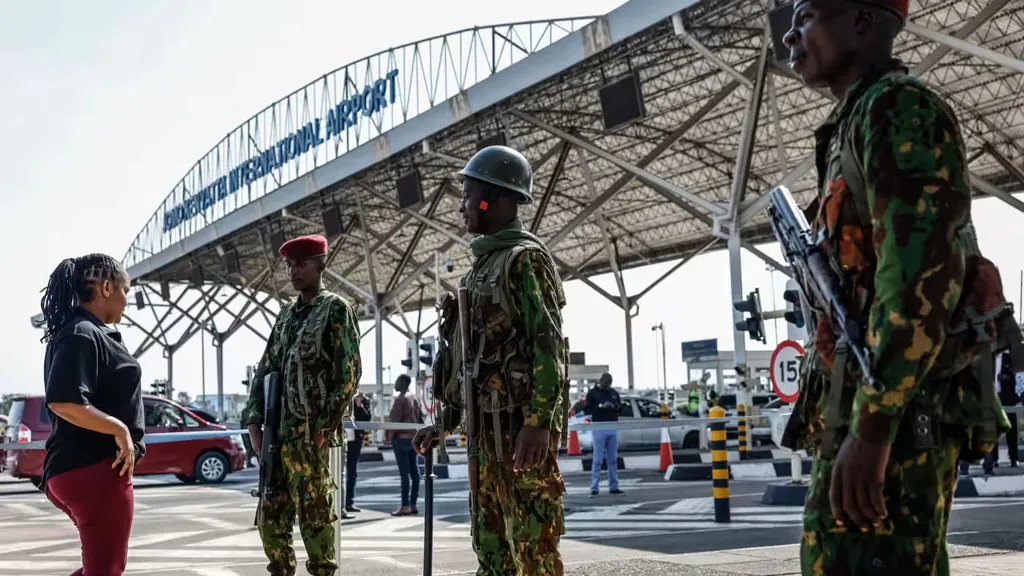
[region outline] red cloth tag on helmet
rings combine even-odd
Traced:
[[[480,210],[485,211],[487,210],[489,205],[487,201],[481,201],[479,205]]]

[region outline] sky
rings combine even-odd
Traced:
[[[512,3],[483,3],[464,0],[391,0],[384,11],[382,3],[244,0],[52,1],[0,2],[0,111],[0,200],[0,241],[18,270],[0,285],[0,301],[8,302],[8,328],[0,333],[0,393],[42,393],[43,346],[28,319],[39,311],[40,290],[60,259],[98,251],[121,257],[136,233],[190,166],[226,133],[268,104],[330,70],[392,46],[472,26],[605,13],[623,2],[616,0],[522,0]],[[720,350],[732,349],[733,335],[727,254],[723,250],[696,258],[643,298],[633,324],[636,387],[660,387],[661,353],[651,326],[663,322],[666,338],[668,383],[675,386],[688,380],[680,351],[681,341],[718,338]],[[626,349],[623,311],[580,282],[568,282],[564,325],[573,351],[585,352],[589,364],[608,364],[617,384],[626,384]],[[1008,297],[1018,304],[1024,216],[996,200],[981,200],[973,206],[982,249],[1001,269]],[[246,366],[258,362],[264,342],[242,330],[225,343],[225,393],[241,393]],[[781,308],[785,278],[746,252],[743,256],[743,293],[760,288],[765,309]],[[194,337],[174,358],[175,388],[196,395],[203,390],[202,340]],[[387,325],[384,330],[384,378],[389,381],[403,369],[405,338]],[[639,292],[671,266],[672,262],[626,272],[625,281],[630,294]],[[166,376],[166,362],[156,348],[141,358],[144,384]],[[363,383],[376,381],[373,333],[362,341]],[[768,346],[747,342],[748,349],[766,349],[785,338],[785,322],[767,325]],[[216,392],[215,356],[206,338],[205,390]],[[131,349],[144,337],[138,330],[127,329],[124,336]],[[608,276],[595,279],[610,293],[617,290]],[[779,259],[776,245],[763,249]]]

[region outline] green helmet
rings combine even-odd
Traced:
[[[495,185],[517,193],[521,196],[519,204],[529,204],[533,202],[533,174],[528,161],[520,152],[505,146],[489,146],[476,153],[458,174],[465,177],[469,177]]]

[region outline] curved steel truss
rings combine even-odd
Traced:
[[[765,193],[780,182],[789,185],[803,204],[814,194],[811,133],[835,103],[829,95],[805,88],[774,58],[766,23],[769,9],[764,2],[720,0],[685,3],[692,6],[607,46],[600,46],[602,16],[576,34],[597,47],[576,65],[433,134],[430,140],[380,159],[370,167],[287,206],[137,279],[147,298],[193,292],[199,310],[214,290],[243,293],[221,311],[233,320],[210,330],[223,339],[261,316],[269,323],[287,281],[269,246],[272,234],[324,233],[324,207],[339,206],[345,231],[333,238],[328,275],[331,286],[358,303],[365,314],[409,334],[423,332],[408,325],[405,312],[434,304],[435,289],[450,290],[471,263],[459,207],[461,192],[452,175],[475,151],[479,142],[501,131],[535,166],[537,201],[521,214],[528,227],[548,242],[566,279],[580,279],[627,312],[647,291],[625,294],[619,271],[632,267],[679,259],[672,272],[703,251],[722,248],[731,232],[743,246],[783,270],[753,246],[771,236],[763,215]],[[912,21],[898,42],[898,55],[952,103],[963,124],[975,193],[994,196],[1021,210],[1024,204],[1012,194],[1024,191],[1024,61],[1024,2],[1017,0],[913,0]],[[582,25],[584,19],[475,29],[393,50],[337,71],[272,106],[235,131],[197,165],[164,203],[176,201],[184,190],[194,190],[239,141],[255,146],[300,123],[309,107],[348,93],[344,77],[379,78],[402,53],[424,65],[419,91],[430,105],[458,105],[460,93],[476,74],[490,75],[544,47]],[[620,130],[604,129],[597,89],[633,70],[640,75],[647,116]],[[252,191],[257,196],[367,140],[358,131],[305,166],[290,166]],[[136,263],[176,241],[160,234],[160,210],[130,249],[127,260]],[[418,208],[400,209],[394,192],[396,179],[414,166],[421,172],[425,201]],[[412,116],[420,105],[408,100],[385,112],[393,118],[363,126],[372,136]],[[171,304],[170,310],[201,329],[214,315]],[[615,272],[621,292],[613,295],[589,281],[588,276]],[[159,318],[148,339],[170,350],[176,342],[160,335],[169,320]],[[239,269],[230,274],[223,254],[225,244],[238,253]],[[197,217],[176,234],[192,234],[206,224]],[[652,4],[635,0],[621,9]]]

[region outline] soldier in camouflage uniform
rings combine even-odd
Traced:
[[[329,448],[344,442],[338,436],[361,377],[360,340],[357,318],[352,307],[346,300],[323,288],[322,279],[327,251],[327,240],[321,236],[305,236],[281,245],[280,254],[286,259],[293,287],[300,293],[297,301],[285,305],[281,310],[255,374],[241,423],[248,428],[256,453],[260,454],[265,406],[264,377],[275,370],[281,374],[282,389],[280,430],[281,460],[272,483],[275,491],[266,501],[259,530],[269,562],[268,569],[273,576],[292,576],[297,572],[293,538],[293,525],[296,515],[308,557],[306,568],[312,576],[330,576],[339,573],[334,550],[336,513],[334,503],[336,484],[329,466]]]
[[[541,240],[524,229],[517,215],[518,205],[532,202],[532,172],[526,159],[513,149],[496,145],[477,152],[461,173],[465,178],[462,208],[469,233],[479,235],[469,244],[476,261],[461,284],[470,289],[470,341],[467,348],[476,397],[469,400],[479,405],[480,467],[474,549],[479,560],[478,576],[550,576],[564,574],[558,544],[564,531],[563,482],[557,463],[558,446],[565,426],[567,375],[566,349],[561,332],[561,309],[566,305],[561,282],[551,257]],[[461,421],[461,365],[456,298],[451,294],[440,306],[442,345],[434,365],[435,396],[444,402],[439,430],[430,426],[418,432],[413,444],[421,454],[442,435],[452,433]]]
[[[787,448],[806,449],[815,457],[804,515],[801,561],[804,575],[949,574],[945,537],[955,483],[957,458],[977,459],[1006,425],[1005,415],[992,405],[993,350],[1008,343],[1019,350],[1019,330],[1005,329],[1002,289],[995,268],[979,254],[970,223],[971,203],[964,144],[955,114],[938,94],[907,74],[905,66],[892,58],[893,41],[908,17],[908,0],[795,0],[792,27],[783,40],[791,51],[791,66],[809,86],[829,88],[840,102],[815,135],[820,194],[807,212],[815,234],[845,281],[843,302],[865,329],[863,343],[880,390],[861,383],[858,365],[825,314],[820,313],[801,370],[801,394],[782,441]]]

